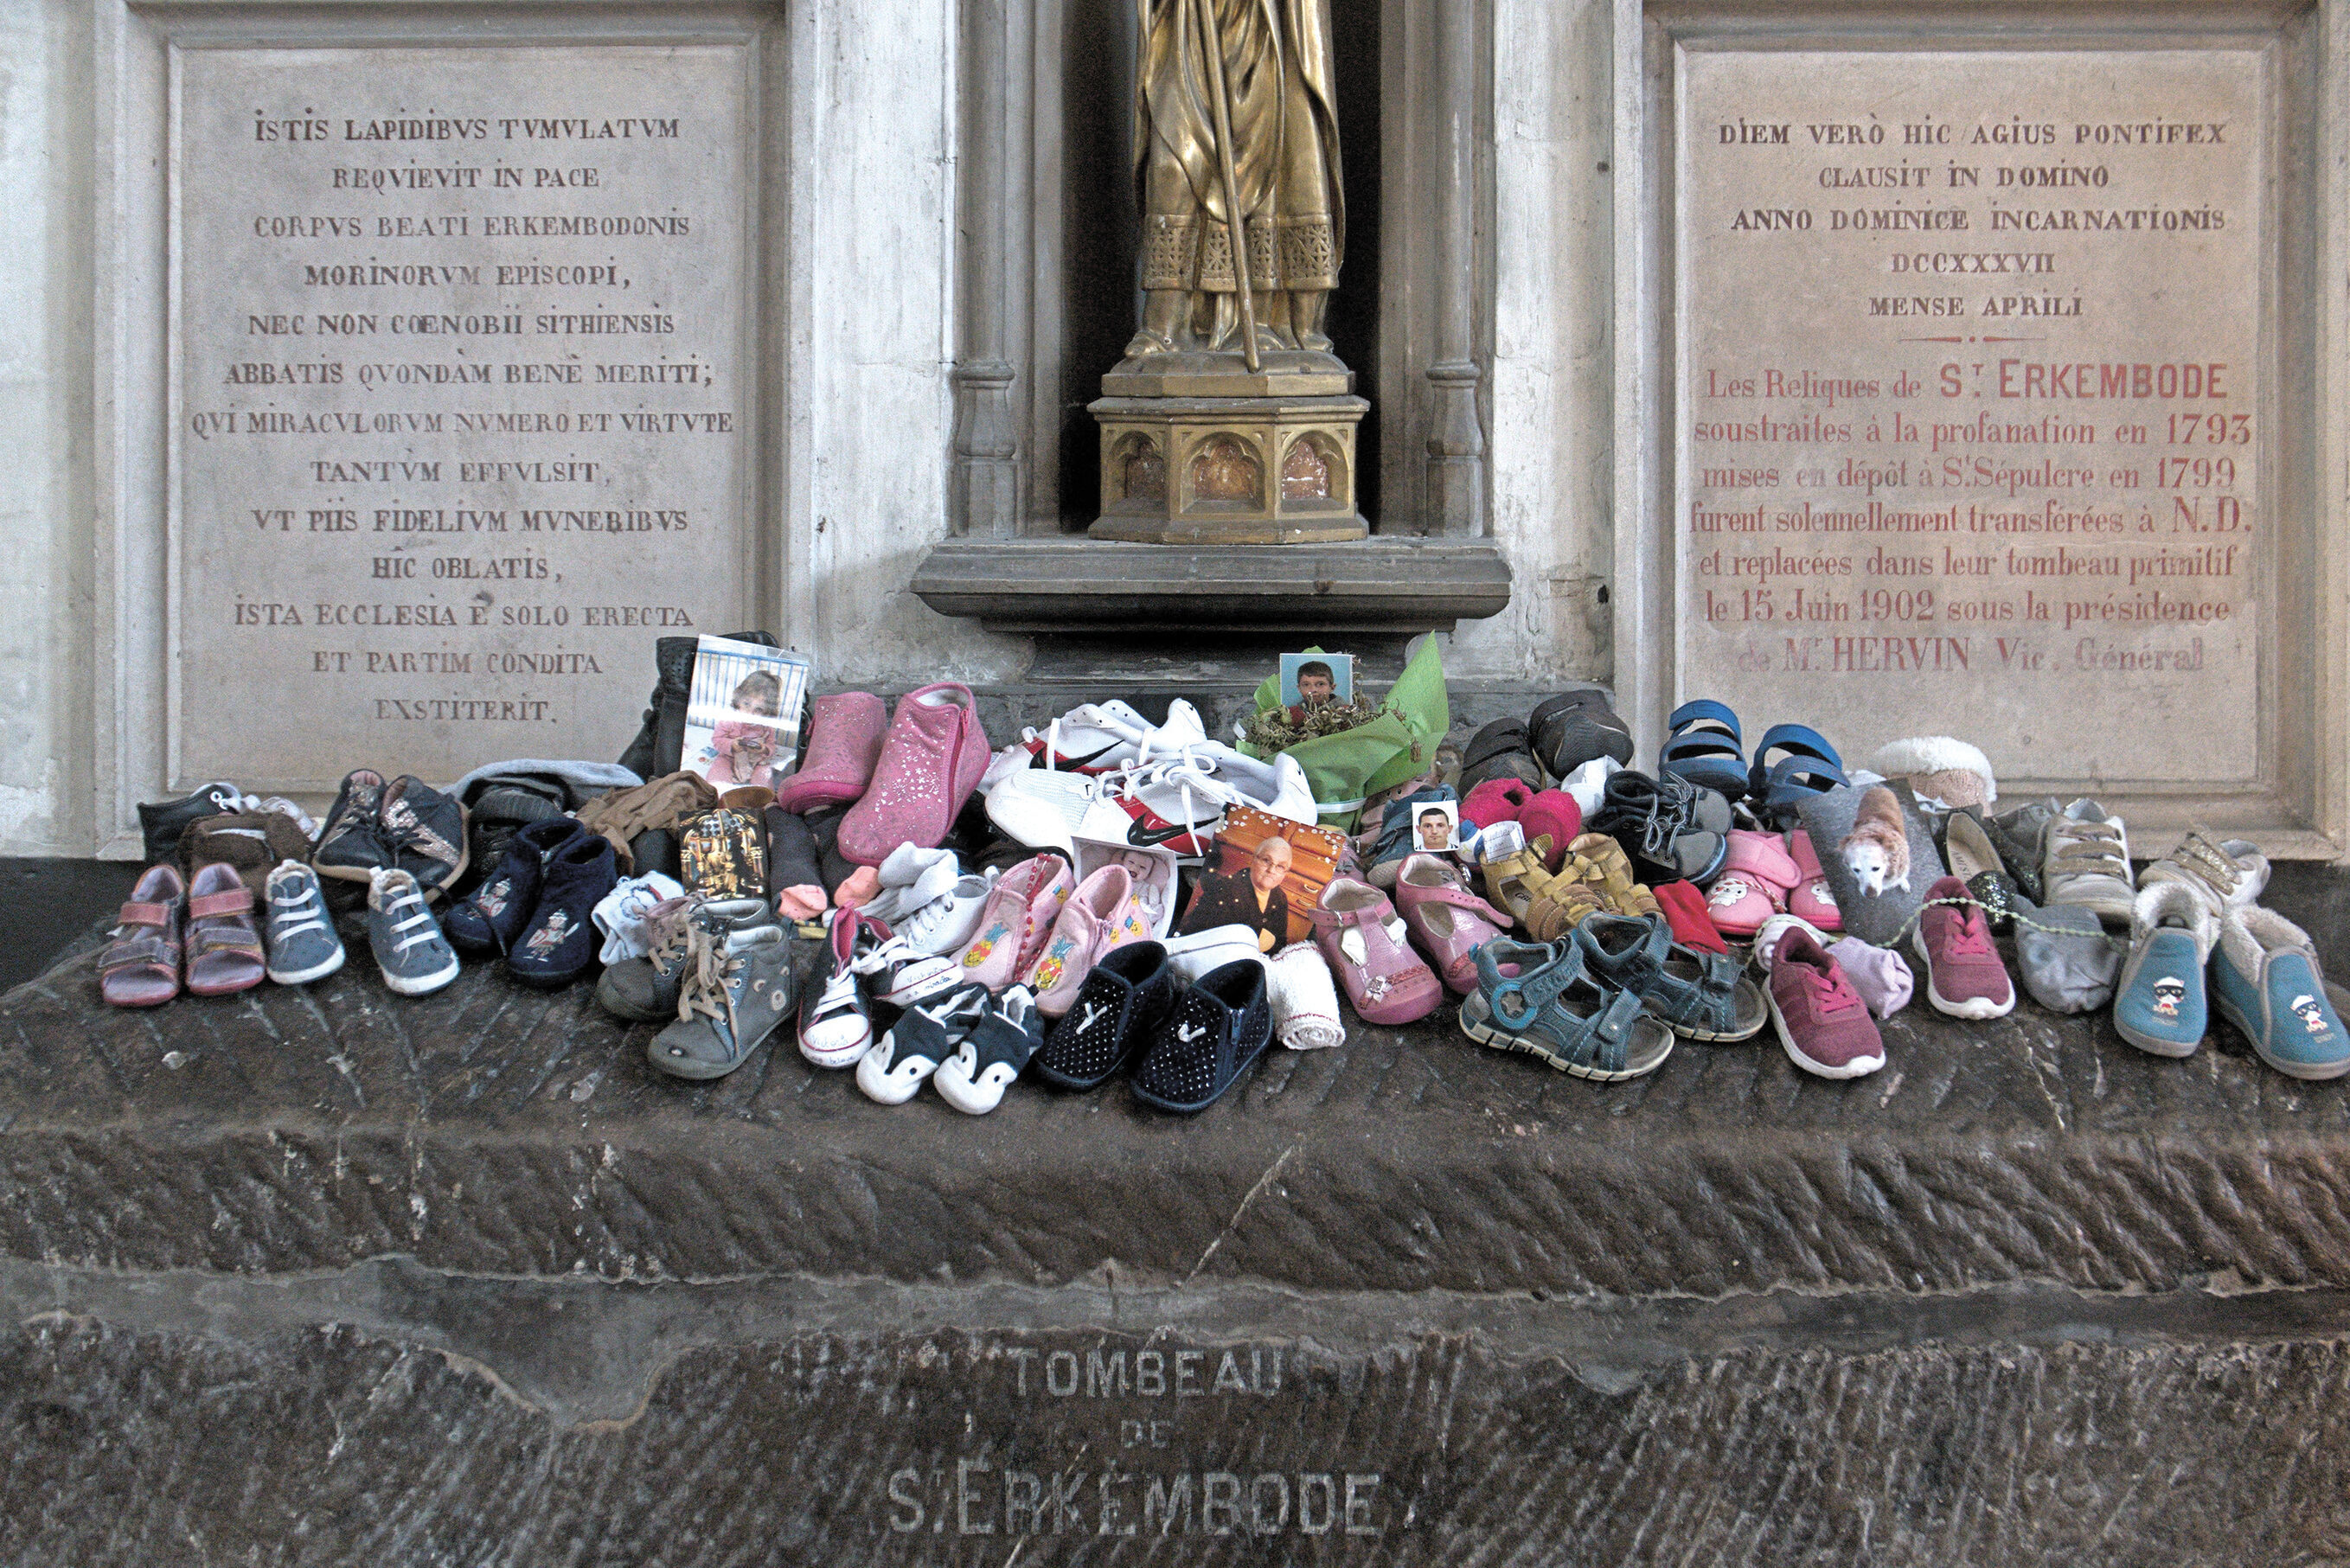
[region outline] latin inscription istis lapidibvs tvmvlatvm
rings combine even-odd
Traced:
[[[183,67],[174,208],[179,577],[172,597],[180,669],[175,770],[182,781],[229,775],[254,784],[330,786],[340,768],[371,763],[442,777],[511,755],[613,755],[634,728],[656,636],[724,630],[744,603],[745,168],[741,51],[726,47],[197,50]]]
[[[1685,57],[1677,140],[1679,371],[1675,502],[1681,695],[1719,697],[1762,723],[1794,718],[1827,726],[1851,757],[1898,735],[1939,732],[1978,739],[2016,772],[2044,778],[2218,782],[2255,776],[2266,528],[2263,307],[2268,268],[2266,83],[2256,52],[2214,51],[1693,51]]]

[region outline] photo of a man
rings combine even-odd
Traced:
[[[1255,929],[1260,951],[1269,952],[1287,940],[1289,906],[1283,883],[1292,868],[1293,854],[1286,840],[1271,836],[1257,847],[1243,871],[1206,873],[1201,877],[1199,894],[1182,925],[1189,935],[1233,923]]]
[[[1419,847],[1425,851],[1440,853],[1447,851],[1451,847],[1455,833],[1455,826],[1451,815],[1440,806],[1431,805],[1423,807],[1416,822]]]

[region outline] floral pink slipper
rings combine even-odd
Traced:
[[[789,813],[802,814],[820,806],[858,800],[867,791],[881,753],[888,714],[880,698],[866,692],[846,692],[815,698],[810,707],[809,739],[800,766],[775,790],[775,804]]]
[[[1075,887],[1067,862],[1055,854],[1035,856],[1002,875],[985,903],[974,935],[957,955],[962,982],[982,984],[993,992],[1003,990],[1033,965],[1056,924],[1061,907]]]
[[[1112,866],[1097,869],[1078,885],[1061,909],[1045,944],[1022,981],[1035,994],[1038,1012],[1055,1019],[1067,1012],[1094,966],[1116,943],[1133,906],[1131,877],[1123,867]]]
[[[1336,974],[1356,1012],[1367,1023],[1385,1025],[1404,1024],[1427,1016],[1442,1001],[1443,990],[1434,972],[1406,943],[1406,925],[1397,915],[1386,894],[1367,883],[1343,877],[1333,879],[1311,914],[1315,944]]]
[[[187,890],[177,869],[167,863],[150,867],[140,877],[128,902],[123,905],[112,938],[99,961],[101,996],[109,1004],[125,1007],[154,1006],[172,1000],[181,992],[181,922]]]
[[[1784,890],[1798,880],[1798,871],[1778,835],[1751,830],[1733,830],[1729,835],[1723,867],[1707,892],[1708,915],[1718,930],[1726,937],[1750,937],[1783,907]]]
[[[908,693],[898,703],[868,790],[841,821],[837,841],[839,853],[852,862],[877,867],[904,843],[925,848],[939,846],[988,767],[992,754],[970,691],[961,684],[941,681]]]
[[[1786,909],[1823,931],[1841,931],[1841,915],[1827,883],[1809,832],[1799,826],[1785,835],[1785,850],[1797,870],[1797,879],[1786,895]]]
[[[1397,876],[1395,903],[1409,931],[1453,992],[1466,996],[1478,987],[1473,950],[1484,942],[1508,934],[1511,918],[1470,890],[1461,871],[1446,858],[1417,853],[1408,858]]]

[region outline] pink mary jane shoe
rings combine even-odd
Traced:
[[[1405,941],[1406,929],[1385,893],[1368,884],[1344,877],[1334,879],[1311,914],[1315,944],[1334,971],[1357,1015],[1371,1024],[1399,1025],[1425,1017],[1441,1002],[1444,991],[1436,975]]]
[[[1467,995],[1478,987],[1473,950],[1485,942],[1507,935],[1511,919],[1469,889],[1460,871],[1445,858],[1417,853],[1408,858],[1397,877],[1394,902],[1409,930],[1454,993]]]

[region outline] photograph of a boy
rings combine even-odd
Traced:
[[[781,703],[781,681],[775,671],[755,669],[736,684],[729,700],[730,713],[746,717],[727,717],[715,723],[705,751],[705,777],[712,785],[775,787],[774,770],[779,734],[770,721],[777,717]]]
[[[1288,719],[1294,724],[1303,724],[1310,711],[1336,703],[1344,705],[1352,701],[1352,660],[1350,656],[1284,655],[1282,681]]]

